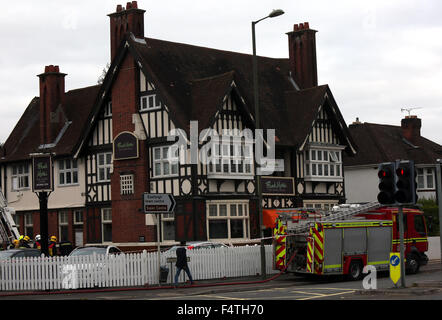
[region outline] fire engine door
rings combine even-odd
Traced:
[[[324,273],[338,272],[342,271],[342,229],[324,229]]]

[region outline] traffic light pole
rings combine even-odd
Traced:
[[[401,278],[401,287],[405,288],[406,287],[405,278],[405,258],[404,237],[404,220],[403,207],[399,205],[398,210],[399,227],[400,245],[400,258],[401,264],[400,269],[401,275],[400,280]]]

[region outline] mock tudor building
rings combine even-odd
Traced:
[[[160,215],[160,242],[168,246],[179,240],[212,240],[233,243],[258,238],[260,234],[258,203],[256,188],[256,142],[251,55],[148,38],[144,34],[144,10],[139,9],[136,0],[110,14],[111,64],[102,84],[64,92],[65,75],[58,66],[47,66],[39,76],[40,94],[32,100],[2,148],[1,169],[1,188],[9,203],[16,211],[16,219],[21,233],[33,236],[39,232],[39,202],[31,187],[31,153],[52,153],[54,163],[54,190],[49,197],[49,233],[79,245],[98,243],[114,243],[126,251],[154,245],[156,241],[156,216],[143,213],[142,200],[144,192],[173,194],[177,203],[174,213]],[[289,58],[258,57],[259,96],[264,155],[270,155],[274,144],[276,171],[262,178],[263,208],[290,208],[302,206],[326,208],[345,201],[343,155],[355,155],[356,148],[328,85],[318,85],[317,80],[315,31],[306,23],[294,25],[293,31],[288,32]],[[203,152],[212,159],[207,163],[194,156]],[[214,130],[222,141],[213,138],[208,129]],[[252,139],[247,139],[243,132],[252,132]]]
[[[417,116],[411,115],[401,119],[401,126],[370,123],[363,123],[358,120],[349,126],[351,134],[358,146],[358,152],[356,156],[350,157],[344,156],[345,177],[347,202],[352,203],[376,201],[378,192],[378,164],[385,162],[393,162],[397,160],[413,160],[416,168],[417,195],[421,199],[436,199],[436,167],[437,159],[442,159],[442,146],[421,136],[422,121]]]

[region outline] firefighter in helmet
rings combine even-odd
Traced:
[[[30,240],[29,236],[25,236],[21,235],[19,239],[19,248],[30,248],[29,242]]]
[[[49,256],[56,256],[57,254],[57,240],[56,236],[52,236],[51,235],[50,240],[48,247]]]
[[[15,249],[19,248],[19,241],[18,239],[14,239],[11,244],[10,243],[9,249]]]
[[[41,250],[41,245],[40,240],[41,242],[41,237],[39,233],[38,235],[36,235],[34,244],[34,248]]]

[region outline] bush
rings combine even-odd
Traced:
[[[435,199],[419,199],[418,204],[422,206],[422,210],[424,211],[424,215],[427,227],[428,235],[429,236],[439,236],[440,231],[439,226],[439,218],[438,207],[437,203]]]

